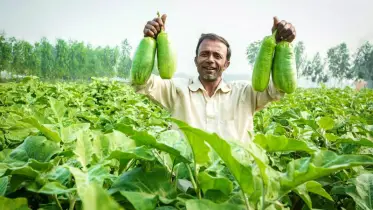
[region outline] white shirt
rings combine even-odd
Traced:
[[[247,82],[236,82],[226,83],[223,79],[218,86],[214,94],[210,97],[197,77],[186,79],[176,78],[168,80],[161,79],[160,77],[152,74],[148,81],[143,85],[134,87],[137,93],[145,94],[158,102],[171,113],[174,118],[181,120],[187,123],[191,126],[210,132],[214,132],[224,139],[236,141],[246,142],[251,140],[249,132],[253,132],[253,116],[255,112],[261,110],[267,104],[272,101],[278,100],[284,96],[284,93],[278,92],[271,81],[266,91],[260,92],[254,91],[251,85]]]

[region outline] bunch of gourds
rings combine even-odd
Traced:
[[[290,94],[294,92],[297,88],[296,69],[295,55],[293,47],[291,43],[283,40],[276,44],[276,37],[277,30],[275,30],[272,35],[266,36],[263,40],[260,47],[258,54],[256,58],[253,70],[252,79],[252,86],[255,91],[263,92],[268,87],[271,74],[273,79],[273,83],[276,89],[282,92]]]
[[[144,37],[140,42],[138,46],[134,55],[131,70],[131,79],[133,84],[140,85],[144,84],[148,80],[151,75],[154,66],[156,54],[157,56],[157,65],[160,77],[163,79],[171,79],[176,70],[177,65],[176,52],[172,47],[167,33],[162,29],[157,35],[156,38],[150,37]],[[159,11],[157,16],[160,17]]]

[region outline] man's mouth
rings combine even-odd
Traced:
[[[211,74],[215,72],[216,70],[216,68],[212,67],[203,67],[206,73]]]

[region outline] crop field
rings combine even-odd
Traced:
[[[94,78],[88,83],[50,83],[40,81],[36,78],[27,77],[19,82],[0,83],[0,209],[52,209],[63,210],[83,209],[87,210],[106,209],[170,210],[175,209],[199,210],[214,209],[232,210],[237,209],[289,209],[366,210],[373,209],[373,91],[368,89],[357,90],[349,88],[342,89],[321,87],[313,89],[299,89],[255,114],[253,140],[245,145],[226,141],[218,136],[193,128],[181,121],[171,118],[168,112],[144,96],[136,94],[131,87],[124,83]],[[171,129],[171,124],[178,125],[180,130]]]

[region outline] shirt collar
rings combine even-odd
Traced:
[[[189,89],[194,92],[198,90],[198,89],[205,90],[203,86],[198,77],[198,76],[194,77],[193,77],[189,84]],[[220,90],[219,89],[223,92],[226,93],[230,91],[231,91],[231,87],[224,81],[224,77],[219,84],[216,91]]]

